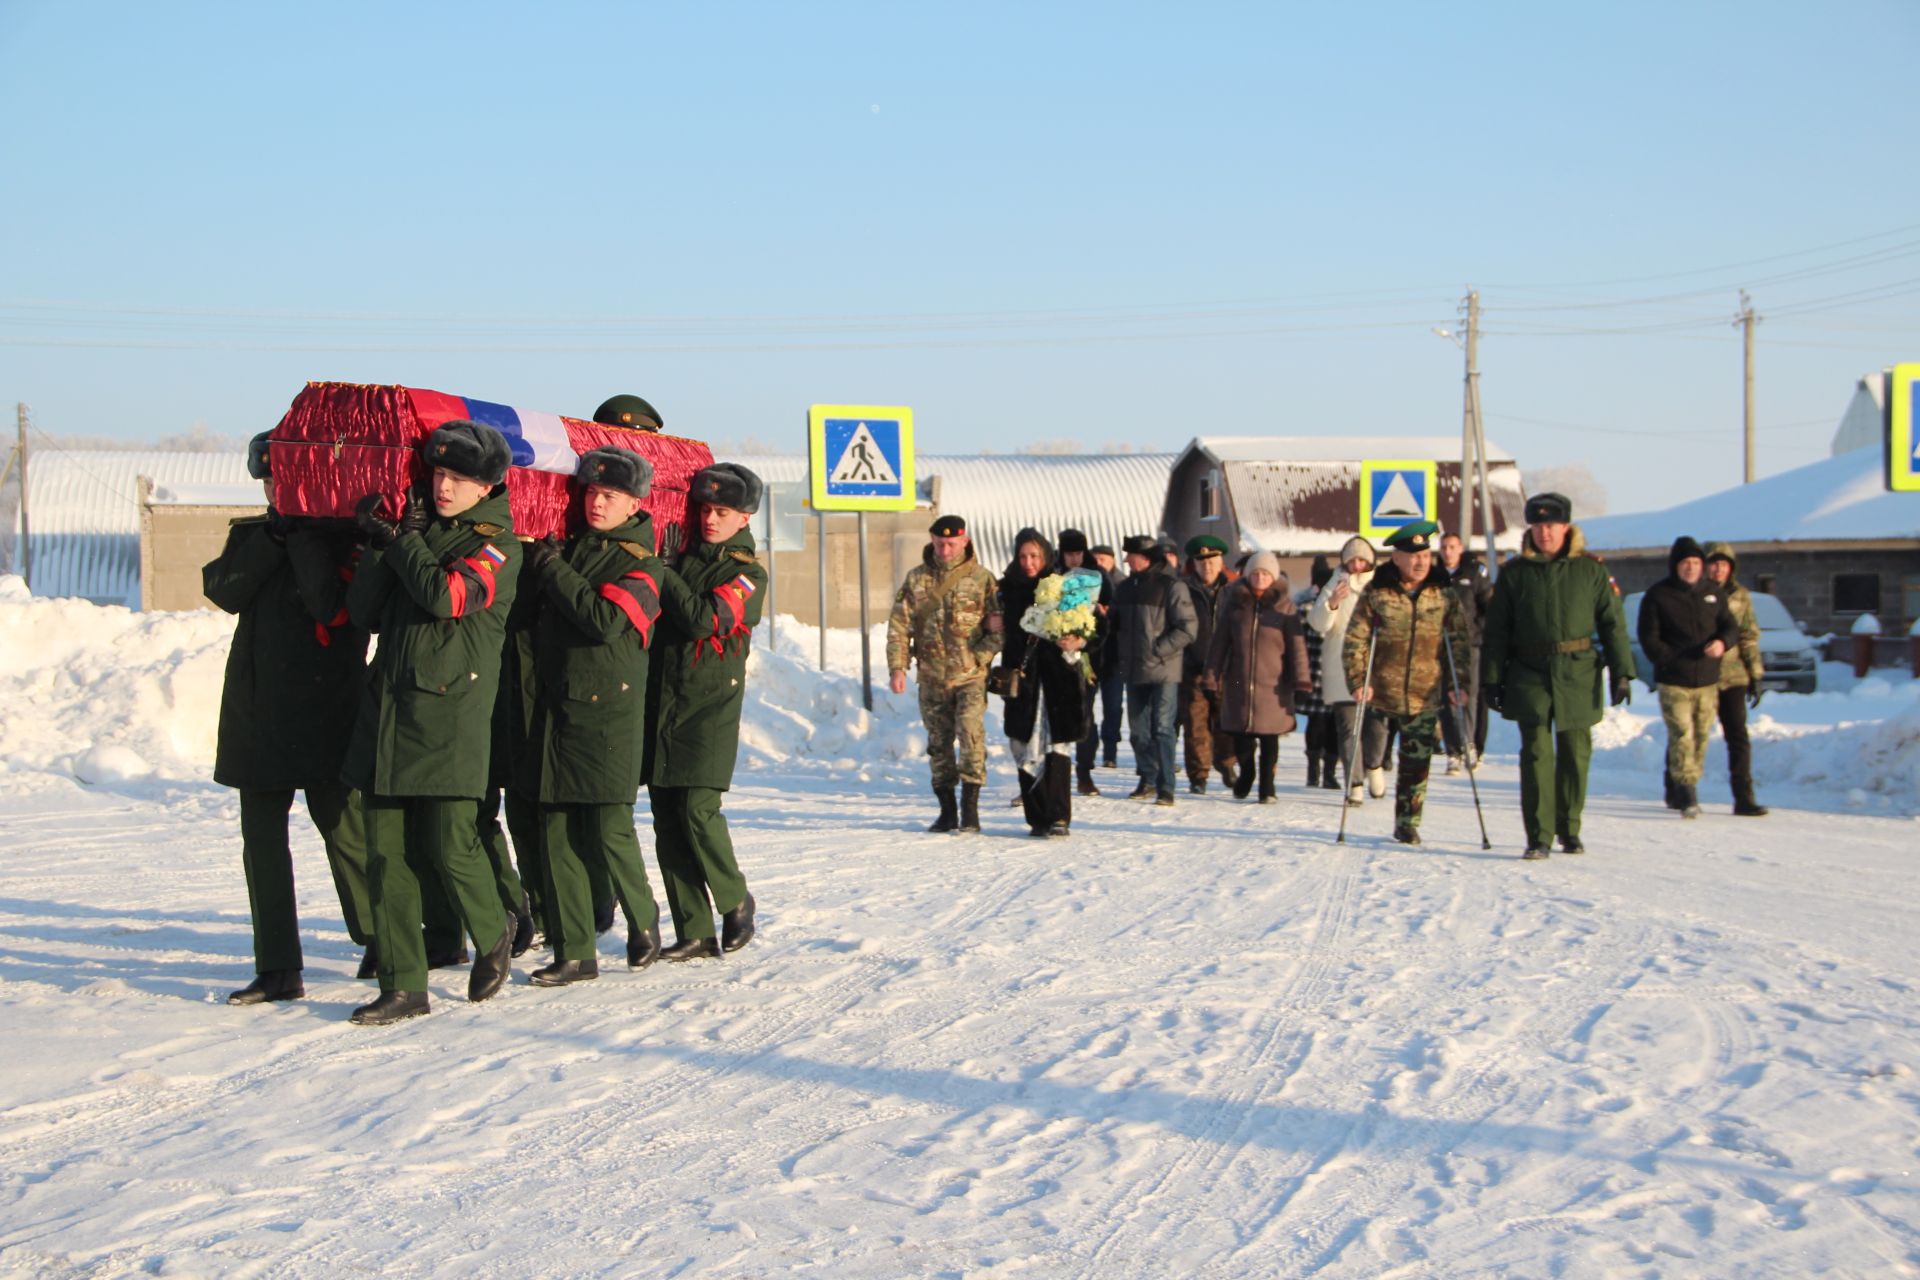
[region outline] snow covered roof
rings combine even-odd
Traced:
[[[148,476],[160,488],[216,486],[247,494],[239,500],[259,502],[259,482],[248,479],[244,452],[114,451],[40,449],[30,455],[28,502],[33,593],[39,597],[70,596],[137,607],[139,602],[139,476]]]
[[[1887,373],[1871,373],[1861,377],[1830,443],[1830,454],[1838,455],[1858,449],[1881,446],[1885,432],[1886,387],[1889,380]]]
[[[1660,511],[1609,516],[1579,522],[1589,545],[1596,549],[1665,548],[1680,534],[1744,544],[1818,540],[1907,540],[1920,538],[1920,493],[1893,493],[1884,488],[1884,457],[1876,450],[1858,449]]]
[[[1051,539],[1064,527],[1085,531],[1091,543],[1116,546],[1129,533],[1158,533],[1174,454],[1007,455],[919,455],[915,469],[924,495],[930,495],[937,478],[940,511],[965,516],[980,562],[996,569],[1012,558],[1012,540],[1022,527],[1037,527]],[[770,482],[807,480],[807,458],[798,454],[732,457]]]
[[[1459,436],[1327,436],[1305,437],[1262,436],[1200,436],[1189,443],[1188,450],[1201,450],[1218,462],[1355,462],[1366,459],[1459,461],[1462,450]],[[1513,462],[1512,456],[1489,441],[1487,449],[1488,462]]]

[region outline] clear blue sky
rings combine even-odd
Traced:
[[[0,405],[23,399],[47,432],[153,439],[200,424],[239,437],[270,426],[308,378],[398,382],[583,415],[616,390],[644,394],[684,433],[801,447],[805,407],[816,400],[912,404],[924,452],[1010,451],[1037,439],[1175,449],[1196,433],[1458,435],[1461,355],[1433,333],[1473,284],[1487,309],[1481,360],[1489,436],[1530,466],[1588,462],[1618,511],[1664,505],[1738,481],[1741,365],[1732,317],[1743,282],[1760,312],[1758,394],[1762,475],[1820,457],[1859,374],[1920,353],[1920,113],[1913,104],[1920,7],[1912,2],[1484,5],[82,3],[0,2]]]

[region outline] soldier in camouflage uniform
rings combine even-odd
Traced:
[[[1423,521],[1403,527],[1385,542],[1391,553],[1390,563],[1375,572],[1348,624],[1342,653],[1345,676],[1358,704],[1372,703],[1363,745],[1369,769],[1381,767],[1389,731],[1398,730],[1400,745],[1395,797],[1395,841],[1416,846],[1431,759],[1438,740],[1438,714],[1464,705],[1465,694],[1453,664],[1466,660],[1471,636],[1457,592],[1450,589],[1446,573],[1433,563],[1432,545],[1439,531],[1432,522]],[[1366,677],[1369,645],[1373,645],[1371,683]]]
[[[1718,693],[1718,717],[1726,744],[1730,782],[1734,800],[1734,813],[1739,816],[1765,816],[1769,810],[1755,798],[1751,768],[1751,749],[1747,726],[1747,710],[1758,706],[1762,695],[1761,681],[1765,671],[1759,643],[1760,635],[1749,590],[1737,581],[1737,558],[1731,545],[1722,541],[1708,541],[1705,545],[1707,579],[1720,587],[1739,630],[1739,643],[1723,653]]]
[[[940,804],[940,815],[928,829],[933,832],[978,832],[978,796],[985,779],[985,680],[994,655],[1002,647],[1002,622],[996,578],[975,559],[963,517],[945,514],[933,523],[922,564],[909,571],[898,593],[888,623],[887,661],[893,693],[904,693],[909,659],[917,664],[920,707],[928,735],[933,789]],[[956,807],[955,784],[961,785],[961,803]]]

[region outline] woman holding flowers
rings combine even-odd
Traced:
[[[1278,738],[1295,728],[1294,698],[1312,693],[1312,676],[1307,657],[1303,620],[1273,553],[1263,552],[1250,558],[1244,577],[1223,593],[1205,676],[1222,690],[1221,724],[1224,731],[1238,735],[1237,755],[1242,767],[1234,788],[1237,798],[1247,798],[1254,784],[1253,762],[1257,742],[1259,801],[1274,803]]]
[[[1100,583],[1099,574],[1079,570],[1063,575],[1046,572],[1054,554],[1045,536],[1028,527],[1016,535],[1014,557],[1000,583],[1003,615],[1019,623],[1006,629],[1001,665],[1018,679],[1018,690],[1005,696],[1005,727],[1020,779],[1023,808],[1034,837],[1062,837],[1070,833],[1073,749],[1089,728],[1084,688],[1092,670],[1085,658],[1086,644],[1097,628],[1093,605]]]

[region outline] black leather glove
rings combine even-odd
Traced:
[[[422,533],[427,529],[431,516],[431,511],[425,498],[419,494],[410,492],[407,501],[405,511],[398,525],[398,534],[403,535],[410,532]]]
[[[1764,691],[1760,685],[1754,683],[1748,685],[1746,695],[1747,704],[1749,708],[1757,708],[1761,701]]]
[[[1626,676],[1616,673],[1611,676],[1610,687],[1611,705],[1618,706],[1631,703],[1631,680]]]
[[[549,571],[551,566],[561,556],[561,547],[556,539],[549,537],[524,545],[524,572],[535,582],[543,580]]]
[[[1482,692],[1489,710],[1495,713],[1502,713],[1504,709],[1504,690],[1502,685],[1498,683],[1492,683],[1484,686]]]
[[[384,517],[380,512],[385,500],[385,495],[378,493],[368,493],[357,503],[355,510],[355,523],[367,536],[370,545],[377,550],[386,549],[399,535],[400,530],[397,523]]]
[[[294,519],[275,508],[269,507],[266,518],[266,530],[269,536],[277,542],[284,543],[295,525]]]

